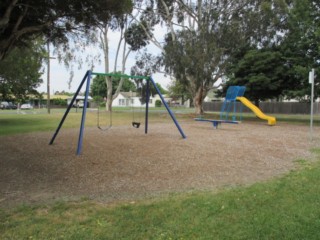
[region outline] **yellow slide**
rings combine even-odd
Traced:
[[[276,118],[271,116],[266,115],[256,106],[250,102],[247,98],[243,97],[237,97],[237,100],[241,101],[241,102],[255,113],[257,117],[259,117],[261,119],[266,120],[268,121],[268,125],[275,125],[276,123]]]

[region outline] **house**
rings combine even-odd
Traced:
[[[75,100],[74,106],[83,107],[83,103],[84,103],[85,96],[80,96],[78,95]],[[74,97],[69,97],[68,96],[67,101],[68,106],[71,102],[73,98]],[[88,102],[90,103],[92,101],[92,97],[88,96]]]
[[[145,106],[145,103],[143,104],[142,105],[140,99],[142,98],[135,92],[120,92],[118,96],[113,100],[112,106],[117,107],[141,107]],[[149,107],[155,107],[155,104],[157,100],[160,100],[161,102],[160,96],[157,94],[153,96],[150,96],[149,103]],[[163,98],[166,99],[164,100],[169,102],[170,100],[170,98]]]

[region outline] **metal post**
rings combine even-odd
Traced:
[[[309,82],[311,85],[311,101],[310,118],[310,139],[312,142],[313,138],[313,109],[314,111],[313,107],[314,93],[314,74],[315,70],[313,68],[312,71],[309,72]]]
[[[88,74],[86,88],[84,103],[82,114],[82,118],[81,123],[79,137],[77,151],[77,155],[80,155],[82,148],[83,136],[84,128],[86,117],[86,113],[88,101],[89,92],[90,86],[91,72],[89,69]]]
[[[168,112],[174,122],[180,133],[183,138],[186,138],[186,136],[183,131],[179,124],[178,123],[173,113],[170,109],[166,102],[165,101],[160,91],[156,85],[153,79],[152,78],[151,76],[150,79],[150,80],[160,97]]]
[[[75,101],[75,100],[79,93],[83,85],[87,78],[88,74],[89,71],[87,71],[80,84],[78,88],[69,105],[60,122],[51,140],[50,141],[49,145],[52,145],[62,126],[67,116]]]
[[[148,78],[146,81],[146,105],[145,120],[145,134],[149,133],[148,132],[148,114],[149,106],[150,90],[150,84]]]
[[[48,58],[47,61],[48,59],[47,68],[47,111],[49,115],[50,113],[50,53],[49,40],[47,43]]]

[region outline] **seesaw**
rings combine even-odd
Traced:
[[[225,123],[232,124],[236,124],[240,123],[239,121],[223,120],[216,120],[208,119],[198,118],[193,119],[196,121],[210,122],[212,123],[214,128],[217,129],[219,124]]]

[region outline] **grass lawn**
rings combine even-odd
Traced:
[[[0,239],[164,239],[320,239],[320,161],[312,162],[302,159],[297,159],[300,169],[291,172],[283,177],[262,183],[258,183],[248,187],[241,187],[222,189],[217,192],[198,192],[179,194],[134,202],[118,203],[107,205],[85,200],[78,202],[58,202],[52,205],[22,206],[12,209],[0,209]],[[63,113],[54,113],[50,115],[0,115],[0,135],[38,131],[54,131]],[[78,127],[81,114],[73,112],[68,118],[64,127]],[[131,120],[131,113],[114,113],[115,123],[122,124]],[[290,121],[294,123],[309,123],[308,117],[304,116],[299,117],[284,116],[278,120]],[[89,113],[87,119],[87,125],[96,125],[96,119],[94,113]],[[153,121],[162,121],[164,117],[156,113],[151,117]],[[320,149],[312,149],[316,153],[320,157]],[[191,117],[187,114],[181,117]],[[246,116],[248,120],[252,116]]]
[[[55,109],[51,110],[51,114],[47,114],[45,108],[40,110],[28,110],[27,114],[16,114],[16,110],[0,111],[0,135],[5,135],[16,134],[40,131],[50,131],[54,132],[63,116],[65,109]],[[118,108],[113,111],[112,116],[112,125],[116,126],[128,124],[130,125],[133,120],[133,112],[129,109]],[[63,128],[78,128],[80,125],[82,113],[81,109],[77,112],[73,108],[68,115],[63,125]],[[149,121],[152,122],[171,121],[169,115],[164,108],[158,108],[150,111],[149,114]],[[97,115],[97,111],[92,111],[88,110],[86,118],[86,126],[96,126],[98,118]],[[99,122],[102,127],[110,125],[110,114],[102,111],[100,113]],[[136,109],[134,113],[135,117],[134,116],[135,121],[144,122],[144,110]],[[188,114],[179,114],[179,112],[189,112],[183,109],[178,111],[180,118],[185,118],[189,117]]]

